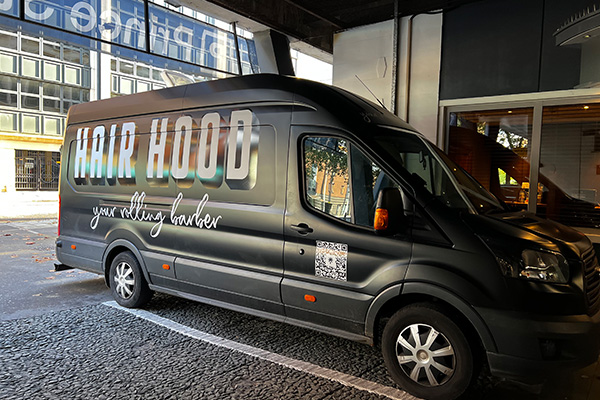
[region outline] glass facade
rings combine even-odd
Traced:
[[[539,179],[543,192],[538,197],[538,212],[552,219],[581,228],[600,228],[600,197],[598,193],[600,189],[600,104],[584,104],[578,104],[544,107],[542,123]]]
[[[91,71],[90,50],[44,38],[35,38],[23,32],[12,32],[0,29],[0,109],[2,113],[0,120],[0,130],[5,131],[38,134],[61,135],[64,127],[64,120],[69,107],[74,104],[90,100]]]
[[[448,152],[449,156],[486,188],[514,210],[522,210],[527,208],[528,200],[527,193],[530,171],[530,160],[533,113],[533,108],[521,108],[455,113],[451,114],[451,123],[449,129],[449,139]]]
[[[71,106],[78,103],[159,89],[172,85],[258,72],[256,52],[251,34],[230,24],[218,21],[186,7],[174,7],[160,0],[151,1],[147,5],[141,0],[4,0],[0,5],[0,132],[11,134],[13,139],[18,141],[20,136],[39,135],[47,142],[55,137],[54,148],[59,149],[68,111]],[[41,190],[31,182],[41,180],[38,176],[41,170],[59,173],[58,169],[36,167],[35,172],[26,161],[29,142],[16,145],[23,149],[15,153],[15,176],[13,186],[18,190]],[[55,149],[43,155],[35,148],[29,151],[36,157],[56,158]],[[52,185],[43,188],[52,189]]]
[[[594,242],[600,243],[600,104],[592,102],[570,102],[564,100],[531,102],[531,107],[487,109],[476,108],[472,111],[457,111],[449,110],[447,151],[451,158],[471,174],[483,185],[513,210],[526,210],[576,228],[588,234]]]

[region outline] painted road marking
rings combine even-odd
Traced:
[[[131,309],[122,307],[114,301],[110,301],[103,304],[131,314],[142,319],[166,328],[183,335],[221,347],[225,348],[296,370],[339,383],[345,386],[387,397],[394,400],[417,400],[417,398],[403,391],[350,375],[303,361],[287,357],[255,347],[233,341],[192,328],[141,309]]]

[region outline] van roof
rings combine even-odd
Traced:
[[[234,107],[240,105],[250,106],[271,103],[275,105],[287,105],[291,107],[310,108],[320,114],[329,114],[329,121],[333,116],[337,121],[336,126],[363,124],[391,125],[414,131],[412,127],[399,119],[391,113],[368,100],[339,88],[308,80],[271,74],[257,74],[202,82],[80,104],[71,107],[68,116],[68,124],[77,124],[108,119],[122,118],[198,108],[221,107]],[[304,117],[305,113],[294,118],[294,124],[314,124],[314,114]]]

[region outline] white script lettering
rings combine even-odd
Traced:
[[[176,212],[183,197],[183,193],[179,193],[172,206],[170,219],[172,224],[176,226],[180,225],[183,226],[190,226],[195,225],[199,228],[210,229],[216,228],[219,220],[223,217],[219,216],[213,218],[208,213],[203,216],[202,213],[204,208],[208,202],[209,197],[206,193],[198,205],[194,214],[190,215],[177,215]]]
[[[116,207],[93,207],[93,212],[94,216],[90,222],[90,227],[94,230],[95,230],[98,224],[100,216],[109,217],[114,217],[115,213]]]
[[[120,210],[121,218],[126,219],[130,219],[134,221],[145,221],[156,222],[152,227],[150,231],[150,236],[154,238],[158,236],[162,228],[165,217],[161,211],[155,211],[154,213],[146,210],[146,205],[143,203],[146,196],[145,191],[140,194],[136,191],[131,198],[129,208],[124,208]]]
[[[149,233],[152,238],[158,237],[162,229],[167,215],[160,210],[152,209],[148,209],[144,202],[146,198],[145,192],[140,193],[136,191],[131,197],[128,207],[119,209],[121,219],[128,219],[133,221],[150,222],[154,222]],[[217,228],[218,222],[223,216],[212,217],[209,213],[204,214],[204,209],[209,201],[209,195],[205,194],[198,204],[194,213],[190,215],[180,214],[176,214],[184,195],[180,192],[173,202],[171,208],[170,221],[175,226],[195,226],[201,229],[213,229]],[[90,226],[92,230],[96,229],[99,223],[100,217],[114,218],[117,207],[96,206],[92,208],[93,216],[90,222]]]

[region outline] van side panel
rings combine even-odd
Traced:
[[[287,144],[291,107],[285,104],[259,104],[186,110],[81,123],[69,121],[63,152],[64,167],[61,185],[62,223],[61,240],[66,244],[57,254],[63,263],[100,272],[109,265],[101,266],[102,252],[114,240],[124,238],[134,244],[141,252],[152,287],[159,291],[161,287],[283,314],[279,286],[282,274],[283,228]]]

